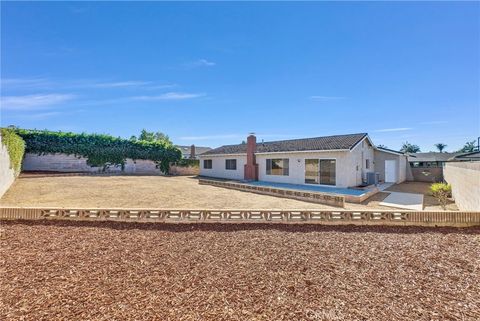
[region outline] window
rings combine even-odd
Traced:
[[[236,159],[226,159],[226,163],[225,163],[226,165],[225,166],[226,170],[236,170],[237,168],[237,163]]]
[[[212,169],[212,161],[211,159],[207,160],[207,159],[203,161],[203,165],[204,169]]]
[[[370,167],[370,160],[368,159],[366,159],[366,169],[369,169]]]
[[[310,184],[332,185],[336,185],[336,160],[332,159],[305,159],[305,183]]]
[[[266,174],[269,175],[275,175],[288,176],[289,174],[289,159],[267,159],[266,162]]]

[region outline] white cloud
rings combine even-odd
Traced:
[[[3,78],[2,77],[1,82],[2,87],[20,88],[43,88],[48,87],[53,85],[53,84],[49,79],[45,78]]]
[[[151,82],[145,81],[122,81],[120,82],[111,82],[97,83],[91,84],[92,87],[101,88],[113,88],[132,87],[136,87],[145,86],[151,84]]]
[[[35,95],[13,96],[7,96],[1,97],[0,101],[0,105],[3,110],[32,110],[47,109],[52,106],[60,104],[66,102],[75,98],[75,96],[71,94],[37,94]]]
[[[400,128],[390,128],[374,130],[374,132],[391,132],[406,131],[414,129],[412,128],[406,127],[402,127]]]
[[[346,98],[347,97],[335,96],[323,96],[316,95],[308,97],[312,100],[317,101],[322,101],[337,100],[341,100]]]
[[[209,61],[206,59],[198,59],[198,60],[191,62],[186,63],[183,65],[187,68],[208,67],[212,67],[216,65],[216,63],[211,61]]]
[[[196,93],[185,93],[171,92],[170,92],[158,95],[146,96],[140,96],[132,97],[132,99],[137,100],[147,101],[168,100],[185,100],[197,98],[205,96],[205,94],[201,93],[200,94]]]

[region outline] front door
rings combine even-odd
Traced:
[[[334,185],[336,185],[336,159],[305,159],[305,183],[308,184]]]

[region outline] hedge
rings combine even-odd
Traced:
[[[121,166],[123,170],[127,158],[149,160],[156,162],[159,169],[164,173],[168,173],[170,164],[181,159],[181,151],[169,142],[165,141],[156,141],[152,142],[135,140],[129,140],[101,134],[79,134],[68,132],[56,132],[44,130],[29,130],[17,129],[17,133],[25,140],[26,146],[26,152],[42,154],[51,153],[61,153],[78,156],[86,157],[88,165],[94,167],[102,167],[104,171],[110,166]]]
[[[181,159],[175,163],[176,166],[181,167],[199,167],[200,161],[197,159],[189,159],[183,158]]]
[[[22,162],[25,150],[25,142],[20,136],[16,134],[14,129],[4,128],[0,128],[0,134],[2,143],[6,148],[8,152],[10,160],[10,166],[14,171],[16,177],[20,173],[21,169]]]

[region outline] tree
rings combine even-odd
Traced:
[[[169,136],[161,132],[149,132],[145,129],[142,129],[142,130],[139,137],[138,136],[138,140],[149,141],[149,142],[158,141],[165,141],[171,143]]]
[[[404,153],[416,153],[420,152],[420,149],[418,145],[411,144],[407,142],[403,143],[402,147],[400,151]]]
[[[438,150],[441,154],[447,145],[442,143],[438,143],[434,145]]]
[[[386,145],[380,144],[376,146],[379,148],[388,149],[388,147]]]
[[[465,144],[458,152],[464,153],[473,152],[477,150],[476,143],[474,139],[473,141],[467,142]]]

